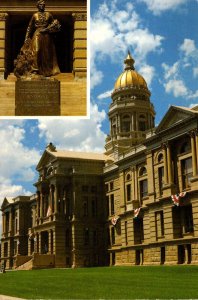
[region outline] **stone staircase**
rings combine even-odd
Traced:
[[[61,116],[86,116],[87,112],[87,108],[86,83],[86,79],[75,79],[72,73],[62,73],[53,77],[61,82]],[[0,80],[0,116],[15,116],[15,86],[16,78],[14,74],[10,74],[6,80]]]
[[[30,260],[19,266],[14,269],[16,270],[32,270],[33,266],[33,258],[30,258]]]

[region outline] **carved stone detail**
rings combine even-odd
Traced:
[[[87,21],[87,14],[85,13],[73,13],[72,15],[75,21]]]
[[[8,16],[8,14],[6,13],[0,13],[0,21],[6,21],[6,20]]]

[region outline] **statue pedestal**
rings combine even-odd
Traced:
[[[15,86],[15,115],[18,116],[60,116],[60,81],[53,79],[36,79],[24,80],[18,79]]]

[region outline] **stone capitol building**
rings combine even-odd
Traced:
[[[108,113],[110,128],[106,141],[104,154],[74,152],[58,150],[51,142],[46,148],[37,165],[38,179],[35,184],[36,194],[29,196],[19,196],[13,199],[5,198],[1,208],[2,213],[1,262],[5,264],[7,269],[15,268],[24,269],[55,267],[78,267],[118,265],[151,265],[198,264],[198,124],[198,107],[188,108],[175,106],[171,106],[157,127],[155,127],[155,111],[150,99],[151,94],[144,79],[135,69],[133,57],[128,53],[125,61],[125,69],[116,80]]]

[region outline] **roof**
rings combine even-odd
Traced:
[[[88,152],[79,152],[63,150],[49,151],[47,148],[46,152],[47,152],[55,157],[60,158],[69,158],[78,159],[95,160],[99,160],[104,161],[108,160],[108,156],[104,155],[104,154]]]
[[[85,152],[80,152],[64,150],[56,150],[56,148],[51,142],[46,148],[41,157],[39,162],[37,166],[37,171],[43,164],[44,162],[44,165],[49,158],[49,156],[50,156],[55,159],[64,159],[83,160],[88,160],[100,162],[112,161],[114,160],[110,157],[106,155],[101,153]]]

